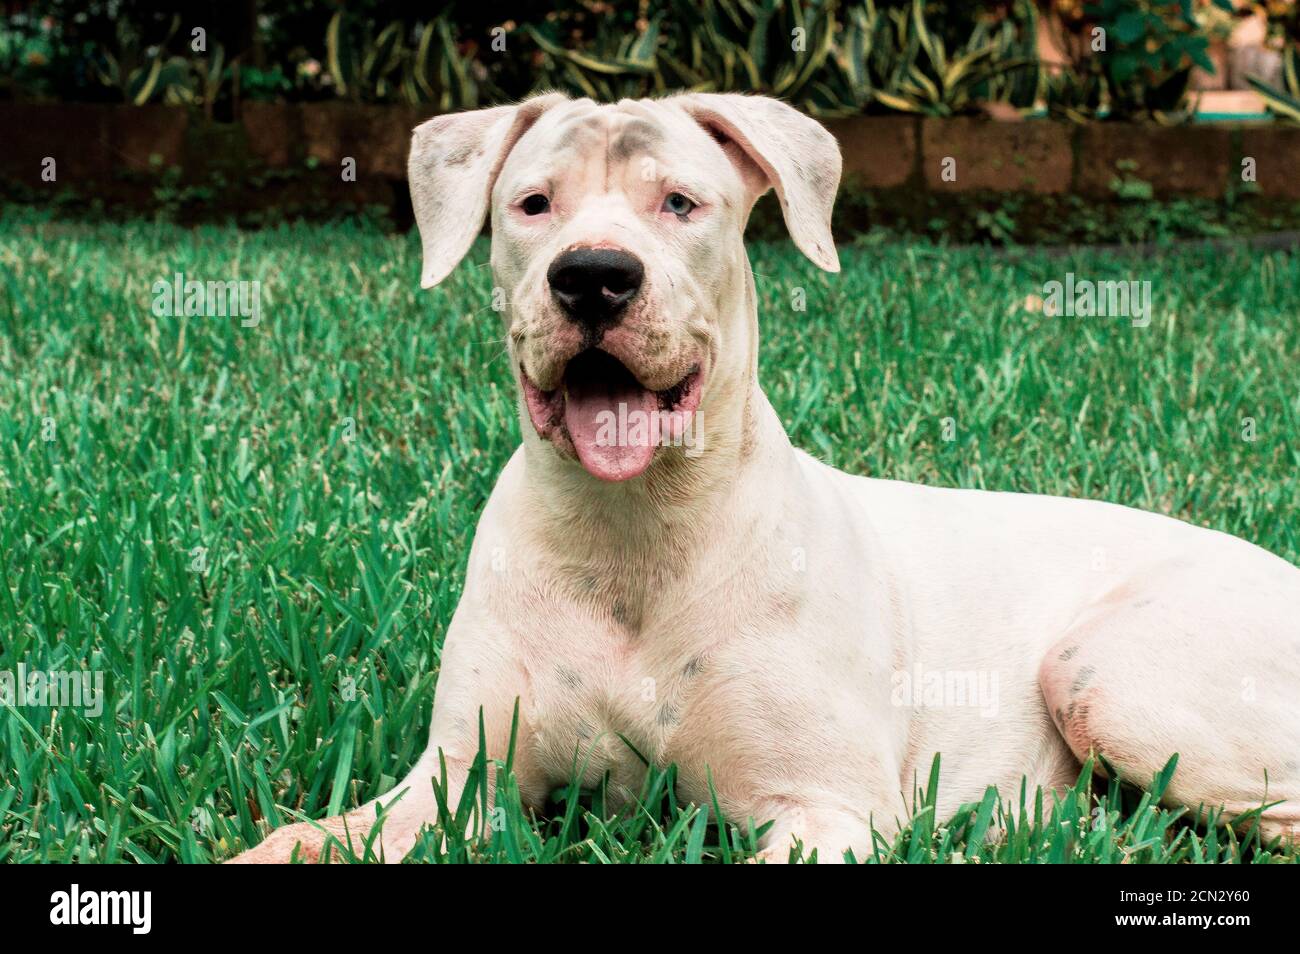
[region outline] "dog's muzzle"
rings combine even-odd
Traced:
[[[613,341],[625,319],[630,327],[637,319],[628,315],[642,289],[646,270],[638,257],[618,248],[585,246],[568,249],[556,257],[546,272],[550,293],[560,312],[583,332],[580,345],[566,357],[560,379],[547,391],[535,384],[521,361],[519,372],[528,416],[539,435],[564,453],[573,455],[590,474],[604,481],[624,481],[644,473],[661,445],[679,442],[700,404],[702,375],[699,363],[688,368],[680,378],[666,388],[660,379],[647,384],[637,374],[649,370],[622,344]]]

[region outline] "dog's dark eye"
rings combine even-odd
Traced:
[[[668,195],[665,199],[661,210],[683,217],[687,215],[696,207],[696,203],[681,193],[675,192]]]
[[[525,198],[521,203],[521,207],[526,215],[532,216],[541,214],[549,210],[550,203],[548,198],[541,194],[532,194]]]

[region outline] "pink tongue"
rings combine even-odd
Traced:
[[[658,396],[630,380],[613,386],[581,387],[567,390],[565,406],[565,423],[581,463],[590,474],[605,481],[621,481],[637,477],[649,466],[659,442]]]

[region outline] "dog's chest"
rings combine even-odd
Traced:
[[[704,689],[708,679],[706,659],[698,653],[639,647],[617,639],[587,645],[586,650],[535,663],[530,669],[530,715],[533,755],[548,778],[557,784],[569,780],[577,770],[586,785],[595,785],[607,771],[615,782],[635,789],[646,771],[643,759],[659,766],[673,760],[673,743],[693,698]]]

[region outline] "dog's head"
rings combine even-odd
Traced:
[[[752,205],[768,188],[775,188],[792,240],[814,263],[832,272],[839,269],[829,224],[841,167],[838,145],[820,124],[776,100],[736,95],[696,94],[604,105],[548,93],[514,105],[438,117],[416,128],[409,161],[410,188],[423,246],[422,286],[439,283],[465,255],[491,208],[493,280],[503,297],[508,351],[520,384],[523,427],[601,480],[625,480],[643,473],[664,445],[678,444],[697,416],[747,385],[753,374],[756,346],[752,294],[742,237]]]

